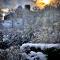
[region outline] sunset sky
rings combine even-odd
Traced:
[[[22,0],[0,0],[0,8],[6,8],[4,7],[11,8],[15,7],[19,4],[20,3],[18,2]],[[43,6],[51,4],[49,5],[54,6],[55,6],[55,7],[60,4],[60,0],[36,0],[36,5],[42,7],[39,5],[43,5],[41,4],[44,3],[44,5]],[[26,1],[27,1],[28,0],[26,0]],[[23,3],[24,3],[24,2],[23,1]],[[43,1],[43,2],[42,2],[42,1]]]
[[[42,9],[47,5],[48,6],[52,6],[57,8],[60,4],[60,0],[36,0],[35,6],[40,7],[38,8]]]

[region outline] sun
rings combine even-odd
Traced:
[[[46,4],[49,4],[50,2],[50,0],[44,0],[42,1]]]
[[[45,8],[46,5],[49,5],[51,0],[36,0],[35,6],[39,7],[41,9]]]

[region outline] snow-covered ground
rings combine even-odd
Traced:
[[[23,59],[22,60],[28,59],[29,60],[36,60],[34,59],[39,60],[47,60],[46,55],[41,52],[37,52],[37,53],[33,51],[31,51],[30,54],[23,53],[23,55],[22,53]]]
[[[27,44],[23,44],[21,47],[21,48],[23,51],[25,47],[29,46],[30,47],[41,48],[42,50],[48,48],[57,47],[55,48],[60,48],[60,44],[50,44],[40,43],[36,44],[38,43],[35,44],[31,43],[25,43]]]
[[[27,44],[23,44],[20,48],[20,49],[22,53],[22,60],[26,60],[24,59],[31,60],[47,60],[47,56],[49,55],[43,53],[44,49],[50,48],[60,48],[60,44],[48,44],[42,43],[44,44],[40,43],[39,44],[35,43],[37,44],[29,43],[25,43]],[[37,51],[33,51],[34,49],[38,50],[38,48],[42,50]],[[32,46],[33,50],[31,50],[31,48]],[[54,50],[55,49],[53,49],[53,50]]]
[[[4,49],[0,49],[0,51],[1,53],[0,53],[0,57],[2,56],[4,58],[4,60],[54,60],[54,58],[59,58],[59,60],[60,60],[60,57],[59,57],[60,56],[60,44],[45,44],[45,43],[40,43],[38,44],[38,43],[35,43],[35,44],[34,43],[26,43],[26,44],[22,44],[22,46],[19,46],[19,45],[13,45],[13,46],[11,46],[5,50]],[[0,60],[3,60],[1,57]],[[6,58],[4,58],[5,56]],[[47,48],[49,48],[47,49]],[[8,58],[8,57],[10,57]],[[7,56],[7,57],[6,56]]]

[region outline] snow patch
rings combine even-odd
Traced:
[[[57,47],[59,47],[60,49],[59,45],[60,47],[60,44],[47,44],[43,43],[45,44],[40,43],[36,44],[29,43],[25,43],[27,44],[23,44],[20,48],[23,50],[25,47],[29,46],[30,47],[41,48],[41,50],[48,48]]]

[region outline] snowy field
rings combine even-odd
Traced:
[[[59,55],[60,57],[60,44],[53,44],[39,43],[26,43],[24,44],[20,45],[22,46],[16,45],[12,45],[6,49],[1,49],[0,47],[0,60],[55,60],[59,58],[59,59],[60,60],[60,59]],[[9,57],[9,58],[8,59],[8,57]]]
[[[26,60],[27,59],[27,60],[49,60],[50,58],[52,60],[54,59],[54,56],[52,55],[53,53],[52,51],[56,52],[57,50],[56,49],[60,49],[60,44],[45,44],[46,43],[42,44],[41,42],[40,44],[27,43],[27,44],[23,44],[20,48],[22,53],[22,60]],[[47,50],[48,54],[45,54]],[[51,50],[49,51],[49,49]],[[52,52],[52,54],[50,54]],[[47,58],[48,55],[48,58]],[[57,56],[56,56],[57,59]],[[44,52],[45,51],[45,53]],[[51,55],[51,57],[50,56]],[[45,51],[46,50],[46,51]],[[58,53],[58,52],[57,53]],[[49,54],[50,54],[50,55]],[[59,56],[59,55],[58,55]],[[53,58],[52,58],[53,57]],[[58,57],[59,58],[59,57]],[[51,58],[52,58],[52,59]]]
[[[38,43],[35,44],[31,43],[26,43],[28,44],[23,44],[21,47],[22,51],[25,47],[29,46],[30,47],[41,48],[42,50],[45,49],[55,47],[56,48],[60,48],[60,44],[50,44],[40,43],[36,44]]]

